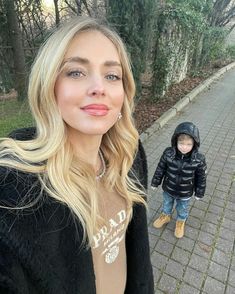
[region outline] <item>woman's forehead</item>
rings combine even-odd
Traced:
[[[75,36],[68,46],[64,59],[64,60],[76,57],[77,56],[84,59],[94,59],[103,57],[107,60],[111,60],[120,63],[120,59],[118,51],[116,47],[112,41],[101,32],[93,30],[94,31],[88,31],[82,32],[76,35]]]

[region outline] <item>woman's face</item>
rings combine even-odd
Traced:
[[[57,103],[63,119],[67,123],[68,129],[78,134],[80,133],[87,135],[103,135],[116,123],[124,101],[124,90],[122,78],[122,69],[120,59],[117,50],[111,41],[98,31],[91,31],[89,32],[84,32],[75,37],[71,43],[66,54],[63,62],[61,71],[57,79],[55,86],[55,94]]]

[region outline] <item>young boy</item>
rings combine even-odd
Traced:
[[[183,122],[177,126],[172,137],[171,142],[172,147],[166,148],[161,157],[151,182],[151,188],[154,189],[161,184],[163,179],[162,189],[163,187],[163,203],[162,212],[158,219],[154,221],[153,226],[156,228],[160,228],[166,223],[170,222],[174,204],[176,202],[177,219],[176,223],[175,234],[176,238],[183,238],[185,223],[189,213],[189,203],[192,196],[195,192],[195,198],[200,199],[204,196],[206,185],[206,165],[205,156],[198,152],[198,149],[200,145],[199,130],[192,122]]]

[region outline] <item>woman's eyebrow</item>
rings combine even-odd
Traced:
[[[117,66],[121,67],[121,64],[119,62],[110,60],[111,61],[107,61],[103,64],[108,67],[113,66]]]
[[[89,64],[89,60],[85,58],[82,58],[77,56],[75,57],[70,57],[64,60],[62,64],[62,66],[67,63],[78,62],[76,63],[85,64]]]
[[[76,56],[77,57],[70,57],[64,60],[62,64],[63,67],[65,65],[63,64],[75,62],[78,63],[83,64],[85,65],[90,63],[90,61],[86,58],[84,58]],[[117,61],[112,60],[108,60],[104,62],[104,66],[107,67],[116,66],[121,67],[121,64]]]

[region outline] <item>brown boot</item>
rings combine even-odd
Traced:
[[[163,213],[158,217],[160,218],[158,218],[154,221],[153,226],[156,228],[160,228],[165,224],[169,223],[171,219],[171,216],[169,215],[167,215]]]
[[[179,220],[177,221],[176,222],[175,233],[175,237],[180,238],[182,238],[184,235],[185,221],[181,221]]]

